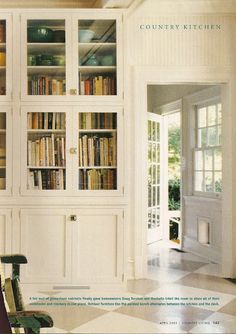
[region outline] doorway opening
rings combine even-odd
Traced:
[[[220,85],[179,84],[177,85],[148,85],[147,140],[147,174],[148,178],[147,187],[148,196],[147,207],[147,252],[149,265],[150,259],[164,253],[159,248],[171,249],[180,252],[188,251],[201,259],[221,263],[220,253],[222,228],[221,219],[222,169],[222,112],[221,89]]]

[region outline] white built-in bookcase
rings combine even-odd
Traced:
[[[125,233],[124,223],[126,203],[124,181],[124,122],[122,40],[122,12],[110,10],[23,10],[2,10],[0,17],[0,207],[4,224],[8,226],[8,234],[4,241],[8,252],[23,253],[28,257],[29,266],[22,271],[22,282],[35,284],[76,283],[86,282],[95,283],[119,283],[124,279]],[[46,41],[37,41],[32,30],[36,28],[44,28],[52,36]],[[96,254],[96,266],[85,267],[92,255]],[[86,40],[86,31],[90,31],[91,36]],[[37,251],[42,244],[41,253]]]

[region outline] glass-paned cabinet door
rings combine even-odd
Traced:
[[[2,193],[6,193],[10,192],[10,184],[11,180],[9,178],[10,173],[11,157],[11,153],[9,149],[9,140],[11,137],[11,123],[10,108],[6,107],[1,107],[0,110],[0,197]]]
[[[118,86],[120,82],[118,78],[121,69],[119,68],[120,58],[117,46],[119,39],[120,26],[117,19],[108,19],[110,18],[102,19],[88,19],[82,18],[77,20],[77,35],[78,73],[78,94],[81,96],[85,95],[106,96],[118,96]]]
[[[119,155],[121,130],[120,122],[121,122],[119,113],[113,112],[90,112],[86,111],[84,112],[79,112],[77,121],[78,123],[78,134],[77,138],[78,142],[78,160],[77,164],[78,172],[78,189],[84,193],[87,191],[98,191],[99,194],[102,191],[114,191],[120,190],[120,186],[121,172]]]
[[[0,112],[0,190],[5,190],[6,188],[6,118],[7,114],[4,112]]]
[[[12,42],[11,37],[12,33],[11,16],[0,15],[0,100],[10,100],[11,98],[12,92],[11,83],[12,63]]]
[[[56,109],[52,110],[46,108],[42,111],[33,108],[33,111],[25,110],[24,113],[24,120],[23,133],[22,133],[24,145],[22,155],[26,166],[25,175],[22,175],[22,180],[27,181],[23,188],[28,193],[35,193],[35,191],[42,191],[50,193],[57,191],[63,191],[67,189],[67,175],[66,170],[67,166],[66,145],[66,125],[67,121],[66,112],[58,111]]]
[[[66,18],[54,17],[49,17],[45,18],[45,15],[38,13],[37,17],[26,16],[22,21],[23,26],[22,43],[22,62],[24,86],[23,87],[23,96],[41,96],[63,96],[66,94],[67,84],[67,22]]]

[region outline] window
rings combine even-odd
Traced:
[[[196,125],[195,129],[196,133],[196,138],[194,152],[194,189],[196,192],[213,193],[220,193],[222,190],[222,154],[221,141],[222,119],[222,106],[220,102],[212,102],[208,104],[200,105],[196,105]]]

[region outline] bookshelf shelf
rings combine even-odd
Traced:
[[[43,134],[51,133],[58,134],[67,132],[65,130],[49,129],[29,129],[27,130],[28,134]]]
[[[78,66],[78,67],[81,72],[85,71],[87,73],[100,73],[115,72],[116,70],[116,66]]]
[[[81,166],[79,167],[77,168],[79,169],[117,169],[117,166]]]
[[[78,131],[81,133],[106,133],[117,132],[117,129],[79,129]]]
[[[0,134],[5,134],[6,133],[6,129],[0,129]]]
[[[66,169],[66,167],[58,166],[27,166],[27,169],[56,169],[54,170],[61,169]]]

